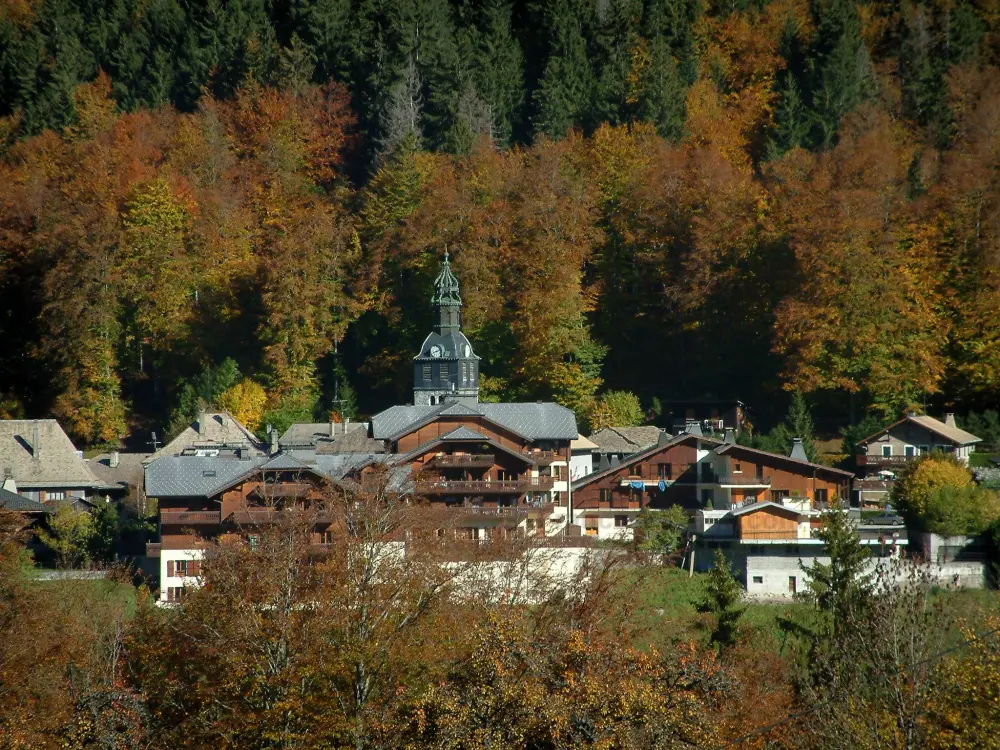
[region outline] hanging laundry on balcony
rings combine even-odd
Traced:
[[[630,487],[633,489],[640,490],[640,491],[644,489],[644,483],[639,480],[630,480]]]
[[[664,492],[666,489],[666,481],[662,479],[660,479],[658,483],[658,487],[661,492]]]

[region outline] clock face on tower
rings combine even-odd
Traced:
[[[441,347],[437,345],[430,346],[429,352],[431,356],[436,358],[441,356],[442,352]]]

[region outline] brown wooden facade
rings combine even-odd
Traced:
[[[836,498],[847,500],[851,481],[850,473],[778,455],[694,435],[686,435],[670,439],[667,443],[626,459],[620,466],[596,473],[575,482],[573,489],[573,505],[576,510],[633,510],[644,507],[660,508],[675,505],[696,509],[711,504],[718,509],[750,502],[778,501],[786,497],[808,498],[811,507],[822,508]],[[641,482],[642,490],[632,487]]]

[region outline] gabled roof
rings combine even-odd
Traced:
[[[394,406],[372,417],[372,437],[378,440],[394,440],[440,417],[451,416],[479,416],[528,440],[571,440],[578,437],[575,416],[569,409],[553,403],[482,403],[468,404],[457,402],[448,402],[432,406],[414,405]]]
[[[144,476],[144,463],[152,454],[120,452],[117,457],[118,466],[114,467],[110,466],[113,462],[111,453],[104,453],[87,460],[87,465],[98,478],[106,489],[120,489],[130,487],[142,487]]]
[[[616,464],[612,465],[607,469],[591,473],[572,483],[573,492],[613,473],[641,462],[647,458],[661,451],[680,444],[690,440],[697,440],[707,444],[717,446],[723,444],[718,440],[688,433],[683,433],[676,436],[671,437],[664,442],[656,444],[645,450],[629,455]]]
[[[592,452],[599,447],[588,438],[582,435],[576,439],[571,441],[571,451],[577,451]]]
[[[840,475],[846,478],[851,478],[855,475],[851,472],[804,460],[781,454],[774,453],[750,447],[736,443],[725,443],[714,450],[717,454],[722,455],[734,451],[741,451],[784,461],[799,465],[804,468],[808,467],[814,470],[823,471]]]
[[[0,488],[0,508],[9,511],[24,513],[38,513],[49,514],[53,512],[51,508],[41,503],[12,492],[6,489]]]
[[[958,445],[967,445],[981,442],[982,439],[962,429],[948,425],[941,421],[927,415],[907,415],[879,431],[859,441],[858,445],[865,445],[873,439],[886,433],[901,424],[908,421],[918,425]]]
[[[744,515],[767,508],[773,508],[787,512],[799,516],[810,517],[820,515],[819,511],[811,510],[800,510],[774,502],[769,501],[765,502],[752,503],[730,511],[731,515],[738,517]]]
[[[211,497],[219,486],[225,486],[266,462],[267,458],[260,456],[247,460],[231,457],[165,456],[146,464],[145,477],[146,495],[155,498],[178,497]]]
[[[178,456],[186,449],[231,447],[245,447],[262,456],[265,452],[264,445],[250,430],[236,420],[229,412],[204,413],[198,420],[187,427],[176,437],[146,460],[146,464],[163,457]]]
[[[367,422],[350,422],[300,423],[292,424],[279,439],[279,446],[288,449],[314,447],[321,443],[326,443],[340,439],[359,431],[367,433]]]
[[[458,441],[463,441],[470,440],[474,441],[487,440],[488,438],[480,433],[466,427],[461,426],[439,437],[441,440]]]
[[[0,420],[0,467],[10,474],[19,488],[98,488],[103,484],[93,473],[56,420],[50,419],[33,420]]]
[[[662,431],[658,426],[632,426],[630,427],[606,427],[592,434],[589,438],[596,446],[596,451],[602,453],[619,453],[628,454],[638,452],[656,444]]]

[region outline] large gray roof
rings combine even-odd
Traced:
[[[282,448],[288,448],[297,449],[315,446],[322,442],[334,441],[359,430],[367,433],[367,423],[363,422],[332,423],[327,422],[323,423],[300,423],[292,424],[279,439],[279,443]]]
[[[123,452],[118,454],[117,466],[112,468],[113,454],[109,453],[101,454],[87,460],[87,464],[90,469],[101,481],[106,488],[115,488],[142,487],[144,478],[144,462],[152,455],[147,453],[135,453]]]
[[[25,513],[41,513],[48,514],[53,512],[52,509],[41,503],[12,492],[6,489],[0,488],[0,508],[10,511]]]
[[[656,445],[660,437],[661,429],[655,426],[633,426],[631,427],[606,427],[592,434],[589,439],[596,445],[595,451],[602,453],[620,453],[628,455]]]
[[[18,488],[97,488],[103,484],[89,468],[59,424],[51,419],[33,420],[0,420],[0,467],[12,476]],[[37,429],[38,446],[34,444]]]
[[[318,455],[313,451],[286,451],[271,458],[259,457],[243,460],[233,457],[168,456],[156,460],[146,465],[146,493],[151,497],[212,497],[229,488],[246,476],[258,471],[300,470],[313,472],[335,480],[342,479],[350,472],[375,461],[385,461],[387,456],[379,454]]]
[[[529,440],[572,440],[578,437],[575,415],[567,408],[554,403],[484,403],[466,404],[454,402],[432,406],[416,405],[394,406],[372,417],[372,437],[381,440],[392,439],[436,418],[446,416],[480,416]]]
[[[914,423],[960,446],[968,445],[980,442],[982,439],[964,430],[947,424],[928,415],[906,415],[901,419],[885,428],[859,441],[859,445],[865,445],[874,438],[884,434],[900,424],[907,421]]]

